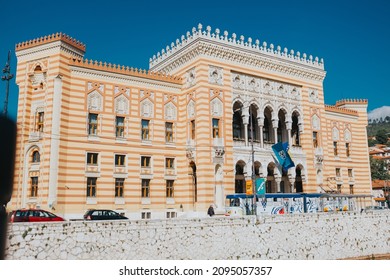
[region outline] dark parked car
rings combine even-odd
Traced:
[[[111,220],[128,219],[128,218],[112,210],[98,209],[90,209],[92,210],[88,210],[84,215],[84,220]]]
[[[367,206],[365,209],[365,211],[379,211],[388,209],[382,206]]]
[[[50,222],[61,221],[65,221],[63,218],[45,210],[39,209],[19,209],[21,210],[16,210],[11,212],[9,221],[12,222]]]

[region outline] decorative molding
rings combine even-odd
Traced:
[[[210,104],[211,115],[217,117],[222,117],[223,113],[223,105],[220,99],[216,97],[217,98],[212,99],[211,103]]]
[[[308,92],[309,101],[313,103],[318,104],[320,103],[318,95],[318,90],[316,89],[309,89]]]
[[[335,141],[339,141],[339,131],[337,127],[333,127],[332,132],[332,140]]]
[[[103,109],[103,105],[102,107],[103,102],[103,98],[101,94],[96,90],[95,90],[88,94],[87,101],[87,106],[88,110],[97,111],[102,111]]]
[[[179,84],[177,84],[161,81],[134,76],[125,75],[116,73],[104,72],[105,71],[83,68],[79,68],[72,66],[71,69],[72,75],[77,75],[87,79],[90,79],[102,81],[106,81],[110,83],[123,83],[130,86],[143,88],[147,87],[148,88],[152,88],[157,91],[163,89],[169,91],[173,93],[180,93],[181,89]]]
[[[209,65],[209,81],[212,85],[213,84],[223,85],[223,69],[219,67]]]
[[[81,59],[84,54],[84,52],[72,46],[61,41],[56,41],[48,43],[42,45],[38,45],[31,48],[16,50],[16,55],[19,62],[26,61],[30,61],[35,59],[39,59],[44,57],[48,57],[62,52],[74,57]]]
[[[154,80],[163,81],[176,84],[182,84],[182,78],[171,75],[166,74],[159,72],[155,72],[148,70],[139,69],[122,65],[118,65],[100,61],[76,58],[70,58],[69,63],[72,66],[76,66],[84,68],[93,69],[102,71],[134,76]]]
[[[175,105],[171,102],[165,104],[164,108],[165,116],[164,114],[165,120],[176,120],[177,118],[177,109]]]
[[[344,132],[344,141],[347,142],[351,142],[352,138],[351,137],[351,133],[349,129],[347,128]]]
[[[129,113],[129,100],[122,94],[118,96],[117,96],[114,101],[115,111],[116,114],[128,115]]]
[[[29,48],[35,47],[41,45],[46,44],[57,41],[61,41],[70,45],[79,50],[83,52],[85,52],[86,48],[85,44],[75,39],[64,33],[53,33],[53,34],[38,38],[20,43],[16,44],[15,48],[17,52],[18,51]]]
[[[154,104],[147,98],[143,100],[140,105],[141,107],[141,117],[152,118],[153,118],[154,114],[153,115],[154,109]]]
[[[312,117],[312,129],[315,130],[320,130],[320,119],[315,113]]]
[[[130,97],[130,89],[122,86],[115,86],[114,89],[114,94],[117,95],[122,94],[128,97]]]
[[[271,71],[300,77],[306,79],[322,81],[325,77],[324,64],[323,59],[313,58],[312,54],[308,56],[305,53],[301,56],[300,52],[290,51],[285,47],[282,52],[280,45],[275,49],[273,44],[268,45],[265,41],[260,46],[260,41],[256,40],[254,45],[250,37],[245,43],[243,35],[239,40],[234,32],[229,39],[227,30],[222,37],[218,28],[212,34],[209,25],[206,30],[202,30],[203,26],[199,24],[198,29],[193,28],[192,33],[187,32],[186,36],[181,36],[181,40],[177,39],[176,42],[159,52],[150,59],[150,68],[154,71],[161,71],[168,74],[197,57],[202,55],[224,61],[233,62],[243,65],[253,67],[264,69]]]
[[[195,102],[192,100],[190,100],[187,106],[187,114],[189,119],[195,118],[196,114],[195,106]]]
[[[191,68],[193,69],[188,70],[185,75],[186,79],[185,87],[188,88],[194,86],[196,83],[196,75],[195,68]]]
[[[258,77],[239,73],[232,72],[232,83],[233,89],[246,91],[254,93],[259,93],[265,96],[269,95],[273,97],[276,96],[283,98],[288,98],[292,100],[296,100],[300,101],[302,99],[301,95],[302,87],[282,82],[277,82],[263,78]]]

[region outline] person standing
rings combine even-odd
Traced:
[[[211,206],[208,208],[207,214],[211,217],[215,215],[215,214],[214,210],[213,205],[209,205]]]

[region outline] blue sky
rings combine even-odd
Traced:
[[[40,0],[30,1],[2,1],[0,8],[1,27],[0,32],[0,66],[2,70],[7,59],[8,50],[12,51],[11,71],[15,74],[16,69],[15,44],[21,42],[58,32],[63,32],[84,43],[87,47],[85,58],[139,68],[148,69],[149,58],[200,23],[205,27],[209,25],[220,30],[241,35],[297,51],[324,58],[327,73],[324,83],[325,103],[334,104],[337,100],[345,98],[363,98],[369,100],[369,111],[385,105],[390,105],[389,73],[390,57],[390,1],[383,0],[337,1],[272,0],[213,1],[131,1],[118,0],[104,1],[100,0],[88,1],[77,0],[57,1]],[[14,78],[11,82],[8,111],[10,117],[16,118],[18,90]],[[3,111],[6,83],[0,82],[0,110]]]

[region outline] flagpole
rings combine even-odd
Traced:
[[[254,158],[254,154],[253,133],[253,121],[251,105],[249,107],[249,111],[251,126],[251,144],[252,162],[252,175],[251,177],[252,183],[253,199],[253,203],[252,207],[253,211],[253,214],[256,215],[256,196],[255,177],[255,169],[254,162],[255,164]]]

